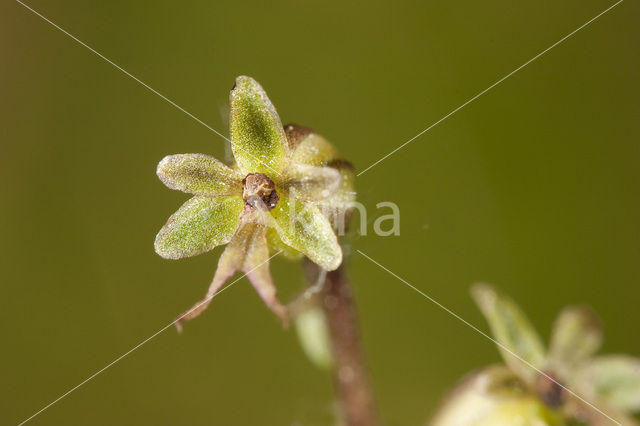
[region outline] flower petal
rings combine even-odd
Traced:
[[[300,164],[291,164],[286,171],[284,187],[289,191],[289,195],[296,198],[309,201],[317,201],[326,199],[334,195],[340,186],[342,179],[342,175],[338,170],[327,167],[318,167]]]
[[[343,233],[351,211],[354,207],[355,197],[354,181],[355,177],[353,166],[347,161],[341,158],[334,146],[321,136],[311,129],[293,125],[285,125],[285,132],[292,152],[290,162],[287,169],[296,165],[313,166],[334,169],[340,174],[340,184],[331,194],[328,198],[321,199],[317,204],[335,227]]]
[[[631,412],[640,410],[640,359],[623,355],[610,355],[595,358],[576,373],[570,384],[584,393],[585,398],[593,397],[601,400],[609,405],[621,410]]]
[[[275,251],[281,251],[283,256],[288,259],[293,261],[298,260],[302,258],[303,254],[297,250],[290,246],[284,243],[278,234],[278,232],[275,227],[269,226],[267,230],[267,240],[270,247],[272,249]]]
[[[277,291],[270,273],[269,266],[269,255],[266,237],[266,233],[267,227],[260,224],[249,224],[246,232],[251,234],[251,238],[247,238],[247,246],[244,252],[244,260],[242,269],[247,275],[254,288],[268,307],[282,320],[285,327],[288,325],[288,320],[286,308],[280,303],[277,297]]]
[[[196,196],[187,201],[167,222],[157,235],[155,242],[155,250],[160,256],[170,259],[177,259],[196,255],[210,250],[219,245],[229,242],[239,223],[239,217],[244,205],[242,197],[202,197]]]
[[[285,130],[290,149],[293,151],[291,159],[293,163],[305,164],[317,166],[323,166],[331,162],[339,159],[339,154],[333,145],[321,136],[311,129],[293,125],[286,125]]]
[[[549,354],[549,358],[555,363],[560,363],[563,367],[571,368],[595,354],[599,349],[602,343],[602,328],[600,320],[597,316],[590,308],[583,306],[572,306],[564,309],[558,316],[553,326]]]
[[[230,122],[232,146],[235,159],[240,169],[244,174],[253,173],[262,173],[272,177],[280,174],[287,160],[287,141],[281,121],[273,105],[260,85],[250,77],[241,76],[236,79],[236,83],[230,94],[231,110]]]
[[[489,324],[494,337],[502,346],[498,346],[504,360],[511,369],[529,384],[533,383],[538,374],[531,366],[540,369],[544,367],[545,357],[545,349],[539,336],[525,315],[513,300],[499,293],[487,284],[475,284],[472,288],[472,296]],[[512,353],[516,354],[519,358],[515,357]]]
[[[278,204],[270,213],[274,220],[274,224],[283,242],[304,254],[315,263],[327,270],[334,270],[342,263],[342,252],[336,236],[330,224],[317,207],[304,203],[293,198],[282,196]]]
[[[286,309],[277,299],[275,287],[269,271],[269,259],[266,238],[266,226],[257,222],[250,216],[244,216],[239,226],[219,260],[215,275],[204,299],[197,303],[189,310],[179,316],[176,325],[181,331],[181,323],[194,318],[202,313],[209,305],[215,295],[226,281],[238,271],[246,273],[253,286],[270,309],[279,316],[286,326],[288,320]]]
[[[175,324],[178,332],[182,332],[182,323],[192,319],[200,315],[203,311],[207,309],[213,299],[225,282],[232,276],[233,276],[240,267],[242,260],[235,248],[236,244],[232,244],[234,240],[225,248],[225,249],[218,262],[217,268],[215,272],[214,277],[207,291],[206,295],[202,300],[198,302],[190,309],[178,316],[177,320]]]
[[[160,179],[167,187],[196,195],[229,195],[242,193],[242,175],[237,171],[233,170],[214,158],[204,154],[178,154],[167,156],[160,161],[157,168],[157,174]]]

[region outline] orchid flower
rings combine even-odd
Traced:
[[[178,318],[177,325],[198,315],[207,308],[212,298],[235,272],[244,273],[267,306],[287,324],[287,310],[277,297],[277,292],[269,270],[270,250],[294,258],[304,255],[325,270],[334,270],[342,263],[342,251],[333,228],[353,200],[353,170],[349,163],[341,159],[333,146],[310,129],[292,125],[283,126],[275,109],[262,87],[250,77],[240,76],[231,91],[230,140],[235,162],[228,166],[206,154],[180,154],[167,156],[158,164],[157,175],[166,186],[194,195],[172,215],[156,237],[154,250],[166,259],[178,259],[204,253],[220,245],[227,245],[219,260],[213,280],[204,299]]]
[[[553,326],[548,350],[524,313],[514,301],[486,284],[475,284],[471,293],[488,322],[505,364],[486,368],[470,376],[456,388],[430,424],[434,426],[466,425],[470,426],[491,425],[495,426],[522,425],[584,425],[601,426],[617,423],[631,426],[638,425],[632,414],[640,410],[640,359],[625,354],[595,356],[602,343],[602,330],[600,320],[592,310],[584,306],[570,306],[561,311]]]

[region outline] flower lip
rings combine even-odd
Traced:
[[[243,188],[243,199],[246,205],[251,206],[253,209],[265,211],[271,210],[277,206],[280,197],[276,190],[274,182],[267,176],[261,173],[250,173],[242,180]]]

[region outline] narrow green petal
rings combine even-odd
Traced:
[[[585,394],[585,398],[593,397],[603,401],[607,404],[620,410],[632,412],[640,410],[640,359],[623,355],[610,355],[595,358],[578,370],[569,384]]]
[[[260,85],[250,77],[241,76],[236,79],[236,83],[230,94],[231,112],[230,123],[232,147],[235,159],[240,169],[244,174],[253,173],[262,173],[275,178],[280,174],[287,160],[287,140],[279,117],[273,105]]]
[[[265,236],[267,227],[255,220],[249,215],[243,214],[236,231],[221,256],[212,282],[204,299],[195,304],[191,309],[179,316],[176,325],[180,331],[183,322],[193,319],[206,310],[213,298],[228,279],[240,271],[245,273],[267,306],[276,313],[285,325],[289,322],[286,309],[277,298],[277,292],[269,271],[269,254]]]
[[[192,256],[206,252],[219,245],[228,243],[238,226],[240,214],[244,206],[241,196],[233,197],[202,197],[196,196],[187,201],[167,222],[157,235],[155,242],[155,248],[157,253],[164,258],[175,259]]]
[[[239,256],[234,242],[240,229],[238,229],[218,260],[218,264],[212,281],[207,291],[206,296],[195,304],[190,309],[179,315],[175,324],[178,332],[182,332],[182,323],[190,320],[198,316],[207,309],[215,296],[227,280],[232,277],[241,266],[242,262],[242,256]]]
[[[291,164],[286,171],[284,187],[289,191],[289,195],[299,199],[311,201],[318,201],[326,199],[334,195],[340,186],[342,179],[341,173],[335,169],[327,167],[320,167],[298,164]]]
[[[590,308],[582,306],[566,307],[558,316],[553,326],[549,354],[549,358],[555,363],[559,363],[563,366],[569,368],[585,360],[595,354],[599,349],[602,343],[602,328],[600,320],[597,316]]]
[[[334,270],[342,263],[342,251],[338,243],[337,238],[330,224],[317,207],[304,203],[293,198],[282,196],[278,204],[270,213],[274,220],[276,229],[283,242],[304,254],[315,263],[327,270]]]
[[[545,356],[545,349],[539,336],[525,315],[513,300],[499,293],[487,284],[477,284],[472,287],[472,296],[489,324],[494,338],[503,346],[498,346],[503,358],[508,366],[526,382],[532,384],[538,374],[533,368],[544,368]],[[526,362],[523,362],[511,354],[513,353]]]
[[[243,176],[237,171],[233,170],[214,158],[204,154],[178,154],[165,157],[158,165],[157,174],[160,179],[167,187],[196,195],[225,195],[240,194],[242,190],[241,180]]]
[[[277,291],[270,273],[269,264],[269,253],[267,244],[266,233],[267,227],[261,224],[255,223],[251,223],[246,225],[246,247],[243,251],[243,260],[242,271],[246,274],[252,285],[268,308],[280,318],[285,326],[288,326],[288,317],[286,309],[280,302],[277,297]]]

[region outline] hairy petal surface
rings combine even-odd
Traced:
[[[339,231],[344,232],[349,221],[350,212],[354,206],[356,193],[354,187],[355,176],[353,166],[347,161],[341,158],[334,146],[321,136],[311,129],[294,125],[286,125],[285,130],[292,154],[289,167],[296,165],[316,166],[336,170],[340,175],[340,183],[329,197],[314,201]]]
[[[270,247],[275,251],[281,251],[283,256],[290,260],[299,260],[303,257],[302,253],[290,246],[284,243],[280,237],[276,228],[272,226],[269,226],[267,232],[267,240]]]
[[[204,154],[178,154],[167,156],[160,161],[157,168],[157,174],[160,179],[167,187],[196,195],[229,195],[242,193],[242,175],[214,158]]]
[[[595,354],[600,349],[602,342],[602,325],[597,315],[589,308],[585,306],[572,306],[564,309],[558,316],[553,326],[549,351],[549,358],[554,363],[559,363],[566,368],[570,368],[584,361]]]
[[[335,270],[342,263],[342,251],[338,243],[337,238],[330,224],[317,207],[302,202],[290,197],[283,196],[276,207],[270,213],[274,220],[274,224],[280,237],[284,243],[303,253],[315,263],[327,270]]]
[[[532,385],[538,373],[530,366],[540,369],[544,367],[545,357],[545,349],[539,336],[525,315],[512,299],[500,294],[487,284],[475,284],[472,289],[472,296],[489,324],[494,338],[503,345],[498,347],[507,365],[524,380]],[[517,355],[521,360],[511,354],[510,351]]]
[[[286,308],[280,303],[277,297],[277,291],[270,273],[269,266],[269,253],[266,236],[267,227],[262,224],[253,223],[247,226],[247,233],[251,234],[251,238],[247,238],[246,249],[244,252],[244,261],[242,267],[242,271],[246,274],[253,286],[267,306],[277,315],[278,315],[286,326],[288,323]]]
[[[281,173],[288,158],[287,141],[281,121],[273,105],[260,85],[250,77],[241,76],[236,79],[236,83],[230,94],[231,112],[230,121],[232,148],[238,167],[244,174],[253,173],[262,173],[273,178],[277,177]]]
[[[156,237],[155,244],[155,250],[161,256],[168,259],[178,259],[203,253],[210,250],[219,245],[229,243],[239,223],[239,217],[244,205],[241,196],[227,197],[206,197],[196,196],[184,203],[177,212],[172,215]]]
[[[603,401],[607,404],[620,410],[632,412],[640,410],[640,359],[624,355],[610,355],[597,357],[580,368],[570,383],[585,394],[585,398],[592,397]]]
[[[331,162],[339,159],[339,154],[333,145],[321,136],[311,129],[293,125],[287,125],[285,129],[290,146],[293,151],[291,161],[295,163],[317,166],[324,166]]]
[[[267,227],[263,224],[256,221],[252,214],[244,216],[237,230],[221,256],[212,282],[204,299],[194,305],[191,309],[180,316],[176,325],[180,331],[181,323],[196,317],[206,309],[215,295],[229,278],[239,271],[245,273],[260,296],[268,307],[279,316],[283,323],[288,323],[286,309],[277,298],[276,289],[269,271],[269,256],[266,238]]]
[[[318,201],[326,199],[334,195],[340,186],[342,179],[341,173],[335,169],[327,167],[318,167],[300,164],[291,164],[286,171],[284,187],[289,191],[289,195],[303,200],[312,201]]]

